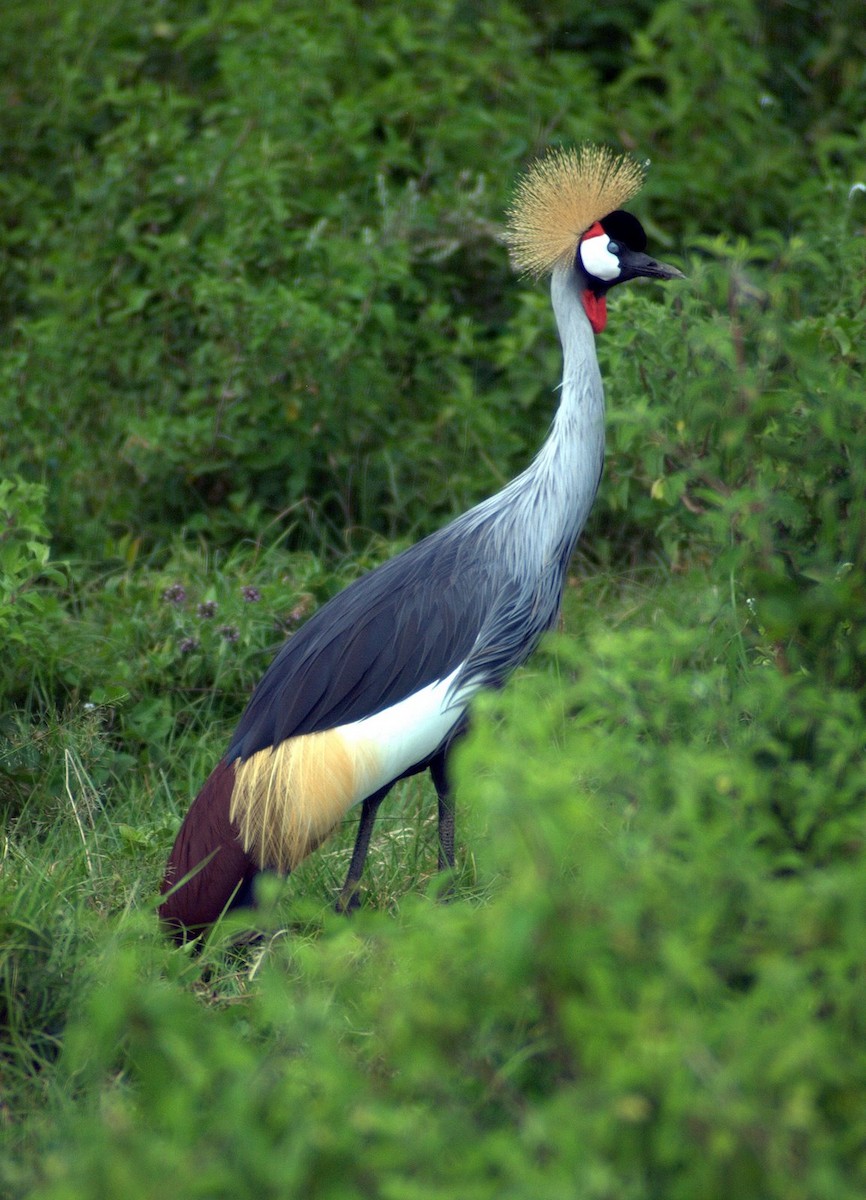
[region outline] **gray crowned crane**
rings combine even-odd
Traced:
[[[466,726],[468,705],[478,690],[500,686],[558,619],[567,565],[598,490],[604,455],[604,398],[594,339],[606,323],[606,295],[612,287],[641,276],[665,281],[682,273],[647,256],[643,226],[621,208],[642,186],[644,167],[603,147],[585,145],[573,151],[554,151],[533,165],[519,183],[508,216],[507,238],[515,267],[536,277],[550,273],[552,298],[564,359],[559,405],[546,440],[532,464],[498,493],[348,586],[318,610],[281,648],[253,693],[224,757],[209,777],[183,822],[168,861],[159,915],[178,936],[201,931],[229,907],[252,902],[252,881],[261,870],[287,874],[320,845],[353,806],[361,804],[359,829],[338,908],[346,910],[357,904],[357,890],[378,808],[395,782],[429,768],[438,795],[439,869],[454,866],[454,814],[448,768],[449,751]]]

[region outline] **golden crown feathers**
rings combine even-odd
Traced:
[[[646,166],[626,155],[618,154],[605,146],[586,143],[575,149],[555,149],[531,165],[518,182],[513,201],[507,212],[506,240],[514,267],[537,278],[572,260],[581,237],[592,225],[623,205],[639,191],[644,181]]]

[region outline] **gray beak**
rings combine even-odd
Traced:
[[[659,262],[641,252],[629,250],[626,254],[621,254],[621,264],[623,268],[624,277],[628,278],[643,277],[665,280],[685,278],[684,274],[678,269],[670,265]]]

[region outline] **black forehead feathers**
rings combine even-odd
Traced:
[[[616,210],[602,219],[600,223],[606,234],[613,240],[624,243],[631,250],[641,252],[645,250],[647,243],[647,238],[644,230],[638,219],[624,210]]]

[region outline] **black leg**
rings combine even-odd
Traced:
[[[438,797],[438,831],[439,835],[438,856],[438,868],[441,872],[446,869],[453,870],[454,866],[455,816],[454,802],[448,782],[446,756],[444,751],[430,762],[430,771]]]
[[[346,878],[335,907],[337,912],[346,914],[361,906],[358,894],[358,885],[364,866],[379,805],[393,785],[389,784],[364,800],[353,852]]]

